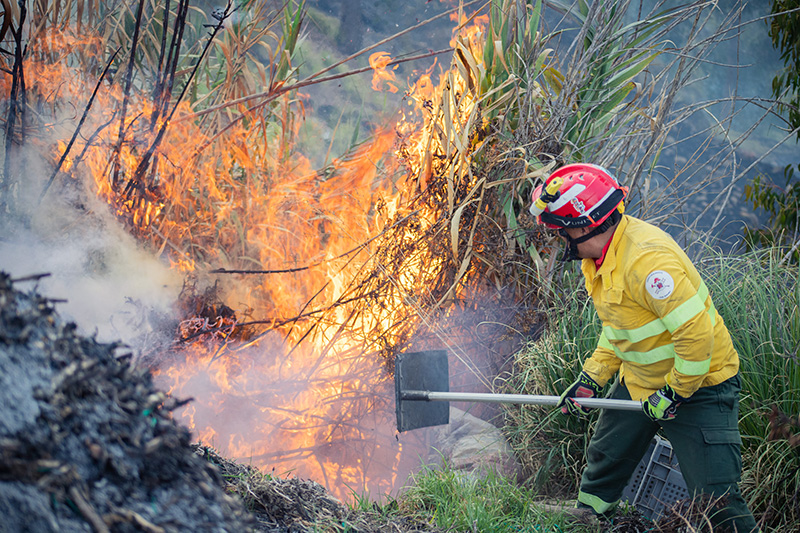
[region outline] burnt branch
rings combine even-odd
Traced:
[[[165,78],[165,74],[162,70],[164,64],[165,54],[167,50],[167,37],[169,25],[170,7],[170,0],[164,0],[162,36],[156,73],[156,79],[153,91],[153,98],[156,103],[151,117],[151,129],[156,125],[160,107],[159,103],[165,98],[164,84]],[[170,47],[170,54],[173,48]]]
[[[76,140],[92,106],[99,89],[120,49],[118,47],[109,60],[96,84],[91,96],[86,106],[79,122],[69,142],[39,197],[40,204],[56,177]]]
[[[121,110],[120,123],[117,143],[113,153],[113,164],[112,189],[118,183],[120,170],[120,154],[125,136],[125,121],[127,113],[127,107],[130,96],[133,74],[133,69],[135,62],[135,55],[138,43],[142,15],[144,4],[144,0],[139,0],[134,28],[126,75],[124,91]]]
[[[24,51],[22,40],[24,23],[27,16],[26,2],[20,2],[20,19],[18,27],[9,26],[8,30],[12,33],[15,45],[14,50],[14,61],[12,69],[12,85],[9,97],[9,108],[5,133],[5,150],[4,173],[3,179],[0,183],[0,193],[0,208],[6,208],[7,190],[10,186],[10,181],[12,173],[11,162],[15,155],[13,148],[13,134],[18,115],[20,119],[22,135],[24,135],[25,86],[23,61]],[[10,18],[7,13],[6,18]]]
[[[124,196],[128,196],[134,188],[144,191],[144,178],[153,157],[164,136],[172,118],[184,96],[203,60],[225,22],[236,10],[229,1],[222,15],[209,33],[209,37],[179,95],[174,103],[169,115],[160,127],[156,136],[139,162],[124,192]],[[174,79],[174,73],[177,68],[178,53],[176,49],[174,56],[173,63],[170,69],[173,75],[170,79]],[[181,37],[185,24],[185,11],[181,19],[180,30]]]
[[[174,86],[175,76],[178,64],[180,48],[182,44],[189,4],[188,0],[184,0],[180,2],[173,32],[173,39],[171,44],[167,61],[167,70],[166,74],[167,84],[166,94],[171,95]],[[164,110],[165,112],[169,101],[164,101]],[[223,21],[220,21],[216,30],[220,28]],[[230,1],[227,8],[230,9]]]

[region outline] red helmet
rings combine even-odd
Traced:
[[[620,185],[611,173],[599,166],[591,164],[577,163],[563,166],[550,175],[545,182],[533,191],[530,212],[537,217],[538,222],[554,229],[600,226],[617,207],[622,214],[624,208],[623,201],[627,194],[628,189]]]

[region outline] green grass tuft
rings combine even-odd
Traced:
[[[447,464],[437,468],[424,468],[415,476],[413,485],[400,496],[400,509],[409,514],[428,515],[436,526],[446,531],[527,532],[550,532],[563,531],[566,527],[562,516],[543,513],[531,505],[537,498],[535,492],[521,486],[513,479],[491,472],[482,478],[452,469]],[[573,528],[569,531],[578,531]]]

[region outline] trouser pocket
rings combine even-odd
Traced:
[[[705,446],[704,447],[705,463],[704,467],[706,475],[705,485],[710,485],[734,483],[740,481],[741,471],[741,439],[738,429],[705,427],[701,429]]]

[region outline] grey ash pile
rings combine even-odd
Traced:
[[[206,533],[301,533],[313,531],[398,532],[433,532],[439,529],[405,516],[386,517],[380,512],[361,512],[348,508],[325,491],[322,486],[309,480],[275,478],[217,455],[213,449],[192,442],[189,430],[175,422],[170,413],[184,403],[156,390],[149,369],[131,365],[124,348],[79,335],[75,325],[60,319],[53,302],[32,290],[36,279],[12,281],[6,273],[0,272],[0,533]]]
[[[20,286],[32,287],[30,282],[13,283],[7,274],[0,272],[0,518],[0,533],[102,532],[238,532],[251,530],[252,518],[238,499],[226,494],[219,470],[192,450],[189,431],[175,423],[169,414],[180,403],[155,389],[149,372],[132,367],[118,345],[102,344],[77,334],[75,326],[60,319],[51,301],[31,291],[26,293],[16,289]]]

